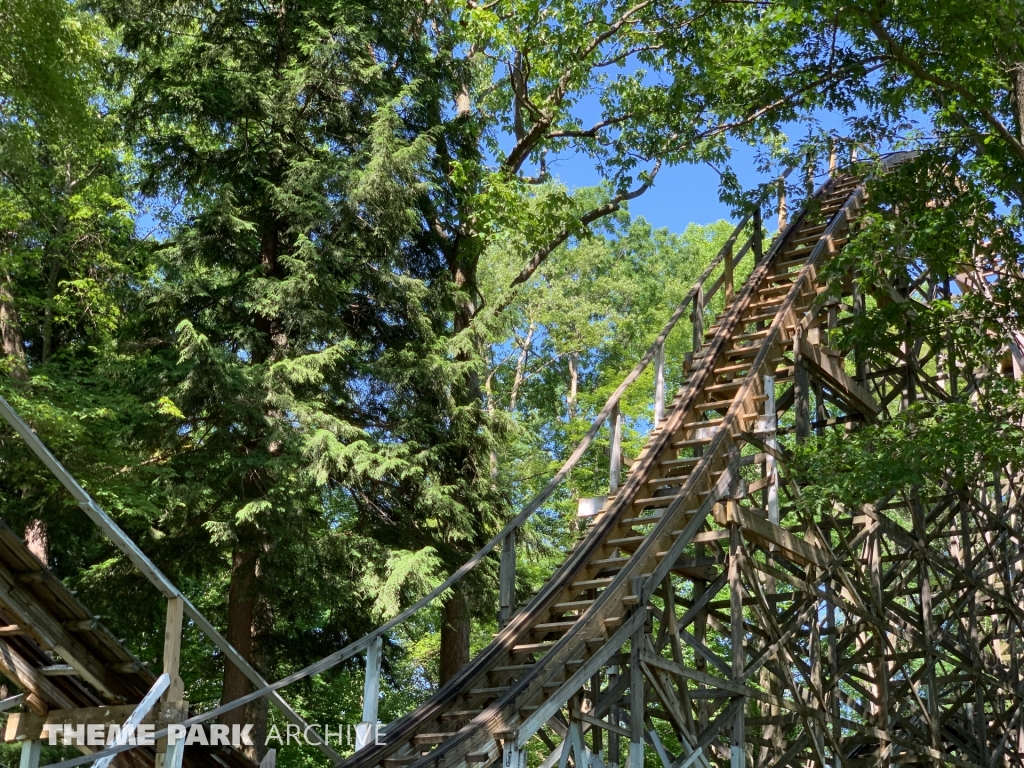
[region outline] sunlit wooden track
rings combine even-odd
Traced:
[[[345,760],[321,740],[319,750],[341,768],[485,768],[501,761],[503,768],[712,768],[854,767],[919,763],[984,768],[1024,764],[1024,685],[1019,671],[1024,642],[1024,530],[1020,477],[999,466],[981,466],[971,478],[936,477],[923,487],[900,488],[858,509],[810,509],[788,467],[793,443],[832,429],[845,436],[860,424],[883,421],[921,401],[971,401],[980,380],[937,341],[909,336],[869,357],[829,346],[837,331],[873,302],[916,304],[991,290],[991,280],[1022,277],[984,247],[959,275],[933,275],[919,267],[862,289],[834,260],[854,234],[866,199],[865,175],[835,172],[762,254],[759,210],[745,220],[599,414],[585,437],[539,495],[457,572],[394,620],[316,663],[269,685],[78,484],[2,398],[0,413],[68,490],[91,519],[169,602],[163,667],[176,678],[183,614],[253,681],[253,693],[187,720],[197,724],[267,694],[289,720],[316,741],[315,732],[280,695],[286,686],[367,652],[363,721],[376,723],[382,639],[501,546],[500,631],[455,679]],[[0,618],[9,621],[0,643],[0,670],[26,692],[22,702],[35,712],[105,703],[162,700],[160,722],[184,718],[181,683],[148,674],[110,637],[56,642],[52,631],[89,632],[96,622],[8,531],[0,541]],[[515,609],[515,532],[548,501],[606,423],[611,428],[611,488],[585,535],[529,603]],[[653,360],[656,368],[655,427],[621,481],[618,400]],[[246,764],[241,754],[159,746],[159,752],[124,745],[99,753],[176,768],[188,763]],[[690,307],[693,345],[675,399],[664,403],[666,337]],[[1024,356],[1017,337],[1006,339],[1001,374],[1020,378]],[[45,680],[55,651],[75,679]],[[38,732],[23,750],[22,768],[37,768]],[[861,174],[884,173],[906,155],[859,167]],[[33,657],[19,672],[11,654]],[[64,768],[95,760],[95,756],[62,761]],[[711,305],[722,308],[705,330]]]
[[[862,178],[837,174],[783,230],[740,287],[727,293],[727,303],[687,365],[685,381],[619,490],[609,497],[587,533],[549,580],[460,675],[418,709],[388,727],[382,743],[364,747],[343,763],[344,768],[488,765],[500,760],[505,767],[691,766],[883,765],[918,762],[985,767],[1021,762],[1021,568],[1017,478],[988,467],[971,487],[945,487],[937,497],[890,497],[861,509],[812,514],[797,503],[799,490],[785,475],[780,438],[884,419],[916,400],[956,397],[957,373],[939,349],[910,338],[884,362],[849,358],[828,346],[830,331],[865,305],[849,274],[823,278],[823,268],[845,246],[865,200]],[[927,301],[949,291],[949,280],[922,274],[908,286],[877,285],[873,301]],[[952,276],[966,291],[979,276]]]

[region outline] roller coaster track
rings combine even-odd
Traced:
[[[504,768],[587,766],[711,766],[857,765],[922,762],[987,767],[1021,760],[1021,684],[1017,664],[1021,603],[1017,479],[995,470],[980,474],[976,487],[946,489],[935,498],[892,496],[860,509],[814,515],[799,506],[799,488],[779,477],[786,458],[778,439],[884,419],[917,399],[949,400],[956,395],[956,374],[944,371],[941,351],[911,338],[885,362],[852,359],[827,345],[831,329],[865,305],[850,275],[823,277],[824,268],[846,245],[864,203],[863,179],[840,174],[822,186],[735,291],[686,367],[685,381],[620,488],[609,496],[584,537],[545,585],[460,675],[418,709],[388,727],[384,743],[365,747],[343,763],[343,768],[446,768],[502,762]],[[921,274],[909,286],[876,285],[878,302],[931,300],[949,285]],[[984,274],[959,275],[960,290],[982,290]]]
[[[990,291],[993,271],[1011,269],[980,247],[976,263],[957,276],[933,275],[913,265],[909,274],[866,291],[835,260],[852,237],[866,202],[866,176],[835,171],[762,254],[759,210],[743,221],[647,353],[607,401],[586,436],[545,489],[472,559],[422,600],[368,636],[271,686],[250,669],[254,693],[188,721],[199,722],[269,693],[293,722],[302,722],[279,695],[285,686],[368,651],[364,720],[375,721],[382,637],[501,547],[501,629],[490,644],[436,694],[343,761],[322,745],[339,768],[569,768],[872,766],[918,763],[984,768],[1024,764],[1024,689],[1019,667],[1024,644],[1024,521],[1020,478],[1002,467],[979,467],[974,478],[937,477],[923,489],[895,491],[859,509],[810,509],[789,469],[792,441],[889,419],[916,402],[970,401],[977,382],[940,343],[911,336],[869,357],[828,346],[837,329],[865,310],[866,302],[914,304]],[[515,531],[546,503],[606,423],[611,428],[611,490],[577,545],[527,605],[515,609]],[[170,600],[185,601],[185,612],[233,658],[234,650],[81,489],[2,399],[0,414],[14,426],[109,536]],[[657,385],[654,425],[646,445],[621,479],[618,401],[653,360]],[[689,307],[694,350],[681,366],[682,383],[671,403],[664,403],[666,338]],[[1005,373],[1019,378],[1024,362],[1018,338],[1005,339]],[[897,155],[858,173],[885,172],[907,156]],[[707,329],[705,309],[722,307]],[[180,766],[181,751],[168,757],[168,768]]]

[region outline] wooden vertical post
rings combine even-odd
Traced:
[[[825,580],[825,592],[827,604],[827,618],[829,633],[827,640],[828,661],[829,669],[833,671],[839,669],[838,648],[838,628],[836,624],[836,608],[832,580]],[[829,695],[830,713],[832,723],[833,739],[835,743],[840,743],[842,732],[840,720],[841,712],[839,693],[836,688],[832,688]],[[841,758],[839,754],[833,753],[833,768],[841,768]]]
[[[729,561],[730,615],[732,657],[732,673],[734,681],[742,682],[745,659],[745,634],[743,622],[742,589],[740,578],[740,559],[742,555],[742,543],[739,525],[731,524],[729,528],[730,538]],[[746,704],[744,700],[744,705],[737,708],[732,725],[730,754],[731,758],[731,768],[746,768],[745,749],[745,720]],[[725,503],[732,505],[737,503],[730,500]]]
[[[630,662],[630,720],[629,725],[630,739],[628,759],[628,768],[644,768],[645,682],[640,663],[640,657],[645,637],[646,621],[635,630],[631,641]],[[634,594],[642,594],[642,579],[638,578],[634,580]],[[639,605],[636,610],[645,611],[645,605]]]
[[[808,197],[813,194],[814,188],[814,176],[815,166],[811,152],[807,152],[805,156],[806,167],[805,170],[805,190]]]
[[[725,304],[727,306],[732,303],[735,297],[734,275],[733,254],[733,248],[731,244],[726,247],[723,263],[724,270],[723,273],[723,280]]]
[[[874,661],[868,662],[868,675],[873,681],[871,687],[875,701],[868,703],[875,718],[874,726],[886,734],[888,729],[888,666],[885,659],[886,655],[885,630],[877,627],[873,645],[877,653]],[[864,552],[868,573],[875,603],[880,606],[885,606],[884,587],[881,566],[880,530],[877,528],[869,534],[865,543]],[[883,735],[879,743],[879,753],[885,752],[889,745],[889,740]],[[866,634],[862,636],[862,643],[866,644],[870,642]]]
[[[20,753],[19,768],[39,768],[41,745],[41,740],[30,740],[22,742]]]
[[[170,684],[164,695],[164,700],[168,702],[181,702],[184,698],[184,685],[180,675],[180,661],[184,600],[180,597],[170,597],[167,602],[163,656],[163,671],[170,676]]]
[[[180,662],[184,600],[180,597],[170,597],[167,601],[163,655],[163,671],[169,675],[170,683],[162,698],[162,716],[168,723],[180,721],[187,716],[187,704],[184,699],[184,685],[180,675]],[[180,760],[180,749],[178,755],[172,755],[166,738],[158,741],[155,760],[155,768],[169,768],[173,758]]]
[[[760,263],[763,257],[763,226],[761,206],[760,203],[755,207],[753,214],[752,239],[752,248],[754,255],[755,263]]]
[[[770,480],[765,489],[765,508],[767,512],[769,521],[777,525],[779,524],[778,478],[775,457],[769,454],[765,459],[765,476]],[[765,405],[765,416],[768,432],[765,438],[766,445],[773,449],[777,449],[777,420],[775,382],[775,377],[766,375],[764,379]]]
[[[618,768],[619,764],[620,750],[621,746],[620,741],[620,735],[617,729],[609,731],[609,744],[606,763],[609,768]],[[608,674],[608,688],[611,689],[616,685],[621,669],[617,666],[612,666]],[[621,717],[618,705],[612,704],[609,715],[612,725],[619,726],[621,722]]]
[[[609,418],[610,444],[609,483],[609,494],[615,494],[619,487],[621,472],[621,418],[620,405],[616,403]]]
[[[810,666],[810,677],[811,687],[816,691],[815,699],[823,692],[823,682],[820,633],[821,629],[821,600],[818,596],[814,602],[814,614],[809,620],[809,633],[808,646]],[[810,737],[814,742],[814,753],[818,755],[824,755],[823,727],[820,723],[811,722]],[[817,568],[813,565],[808,568],[807,576],[811,583],[817,583]],[[805,532],[805,540],[814,541],[810,526]]]
[[[591,677],[590,696],[590,707],[592,711],[597,707],[601,689],[601,671],[600,669]],[[592,750],[593,754],[603,761],[603,740],[602,738],[603,732],[601,728],[591,728],[592,740]]]
[[[506,536],[502,543],[499,568],[499,611],[498,622],[500,628],[505,628],[515,611],[516,559],[516,530],[512,529]]]
[[[693,309],[691,317],[692,325],[692,350],[694,355],[698,354],[701,350],[703,342],[703,323],[704,301],[703,287],[699,286],[694,299]]]
[[[655,353],[655,368],[654,372],[655,384],[654,425],[656,428],[665,416],[665,376],[664,353],[664,341],[657,346]]]
[[[815,382],[811,382],[811,390],[814,396],[815,410],[815,415],[814,419],[817,424],[815,431],[817,435],[823,435],[825,431],[824,423],[827,417],[827,413],[824,402],[823,389],[821,385]]]
[[[862,386],[867,387],[867,359],[862,345],[858,345],[854,351],[855,357],[855,376],[858,383]],[[857,279],[857,273],[853,275],[852,297],[852,309],[855,316],[863,315],[865,309],[865,298],[863,292]]]
[[[787,225],[788,212],[787,207],[785,179],[781,176],[778,181],[778,231],[781,233]]]
[[[837,155],[834,139],[830,143],[829,166],[829,171],[830,177],[835,178],[837,169]]]
[[[362,718],[361,728],[357,729],[356,750],[375,742],[378,714],[378,703],[380,687],[380,680],[382,645],[383,640],[381,636],[376,636],[367,650],[366,669],[364,684]]]
[[[706,607],[698,613],[694,621],[694,635],[698,643],[705,644],[708,619],[708,613]],[[698,732],[702,731],[707,728],[709,721],[709,711],[707,698],[701,694],[697,699],[698,727]],[[699,601],[705,594],[707,587],[706,581],[694,579],[693,586],[694,602]],[[706,673],[707,661],[702,655],[695,654],[694,666],[700,673]],[[706,545],[702,543],[695,543],[695,555],[698,560],[706,556]],[[705,688],[705,683],[697,682],[696,689],[699,695]]]
[[[807,369],[803,363],[800,345],[801,337],[801,330],[797,328],[793,338],[794,382],[794,402],[796,437],[798,441],[802,441],[810,435],[809,400],[809,377]]]

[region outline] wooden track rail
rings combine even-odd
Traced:
[[[334,763],[342,768],[487,768],[641,768],[833,766],[854,768],[914,763],[984,768],[1024,764],[1024,687],[1019,669],[1024,643],[1024,526],[1020,478],[1003,467],[983,467],[971,482],[940,477],[926,490],[894,493],[860,509],[811,510],[788,473],[788,446],[817,432],[855,430],[858,423],[885,421],[919,401],[969,400],[975,383],[946,351],[921,338],[869,358],[829,346],[838,329],[872,302],[926,302],[989,289],[990,274],[1010,269],[989,254],[961,275],[912,274],[911,279],[875,284],[865,296],[853,275],[828,268],[853,235],[866,198],[865,174],[882,173],[907,157],[898,154],[854,173],[834,172],[763,253],[760,210],[745,218],[654,343],[602,408],[586,436],[541,493],[472,559],[421,601],[366,637],[273,685],[254,677],[254,693],[188,721],[197,723],[263,695],[276,695],[289,684],[367,651],[365,722],[375,722],[382,638],[490,555],[501,552],[500,631],[460,674],[419,707],[386,728],[383,738]],[[548,501],[605,426],[611,434],[612,482],[584,536],[528,604],[517,611],[515,598],[515,532]],[[655,428],[624,476],[619,474],[620,399],[652,362],[655,367]],[[80,504],[170,599],[185,599],[133,545],[86,495]],[[692,339],[675,398],[664,402],[668,339],[688,312]],[[0,410],[73,493],[84,493],[58,463],[1,400]],[[1006,375],[1020,376],[1024,363],[1019,339],[1006,339]]]
[[[860,510],[814,516],[798,505],[799,489],[781,478],[786,460],[780,439],[887,418],[917,399],[954,397],[956,373],[937,369],[938,352],[917,341],[885,365],[845,356],[828,345],[829,333],[864,305],[850,275],[823,277],[823,268],[846,244],[864,201],[863,179],[841,174],[824,185],[807,208],[791,221],[711,326],[687,366],[685,381],[624,480],[594,517],[588,533],[540,591],[458,677],[417,710],[389,726],[384,744],[367,746],[343,763],[344,768],[486,766],[500,760],[504,767],[702,766],[873,765],[915,762],[988,767],[1022,760],[1022,685],[1017,671],[1020,607],[1020,529],[1016,521],[996,525],[1017,502],[1017,478],[982,473],[978,488],[948,488],[940,498],[889,498]],[[883,302],[935,299],[939,282],[927,275],[909,289],[876,286]],[[962,290],[981,290],[975,276],[960,276]]]

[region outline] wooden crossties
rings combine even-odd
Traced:
[[[471,664],[419,708],[386,727],[382,741],[366,739],[339,768],[488,768],[537,768],[861,768],[916,764],[970,768],[1024,767],[1024,687],[1020,672],[1024,643],[1024,482],[1005,467],[979,467],[972,478],[934,477],[926,487],[903,488],[858,510],[812,506],[803,499],[789,460],[797,443],[831,430],[842,436],[865,422],[883,422],[916,402],[970,398],[975,381],[937,341],[903,336],[880,360],[838,348],[841,326],[874,302],[951,300],[950,278],[921,272],[895,286],[882,282],[866,297],[859,281],[826,268],[850,240],[867,193],[862,179],[839,171],[832,162],[828,180],[804,209],[790,216],[780,182],[780,232],[769,249],[762,252],[760,210],[752,214],[753,234],[741,245],[738,230],[650,350],[609,401],[563,469],[501,535],[499,633]],[[35,738],[54,709],[106,706],[121,714],[149,690],[154,680],[34,561],[27,561],[0,527],[0,670],[20,686],[26,711],[13,726],[13,738]],[[589,530],[525,608],[515,607],[515,528],[543,503],[606,426],[610,439],[609,496],[587,505]],[[647,445],[632,462],[622,459],[619,396],[654,361],[654,422]],[[693,342],[675,398],[666,403],[666,334],[688,309]],[[177,676],[182,609],[170,591],[163,665],[168,677],[165,716],[184,695]],[[379,632],[360,642],[367,653],[363,721],[376,723],[382,638]],[[1007,340],[1007,374],[1020,376],[1024,356],[1016,336]],[[956,276],[962,290],[989,291],[985,264],[978,273]],[[166,768],[178,768],[183,753],[172,750],[164,757]]]
[[[648,443],[591,521],[589,532],[528,606],[503,617],[503,629],[462,674],[422,707],[388,727],[385,745],[369,745],[347,760],[342,768],[449,768],[502,761],[506,768],[519,768],[539,749],[542,768],[690,768],[864,767],[916,763],[984,768],[1021,764],[1024,759],[1024,689],[1019,673],[1024,615],[1024,515],[1019,513],[1020,479],[1000,469],[980,469],[974,485],[946,489],[927,498],[895,496],[861,510],[823,512],[805,507],[787,466],[788,447],[818,431],[855,429],[860,422],[884,420],[915,397],[951,398],[958,375],[950,356],[912,339],[882,364],[828,346],[835,330],[866,306],[850,275],[825,284],[822,267],[845,247],[865,197],[862,180],[834,170],[807,210],[780,218],[781,233],[741,285],[733,285],[735,263],[753,244],[727,251],[727,268],[709,288],[697,287],[692,308],[693,352],[674,400],[661,411]],[[923,275],[903,300],[937,295]],[[726,306],[716,318],[705,315],[720,291]]]

